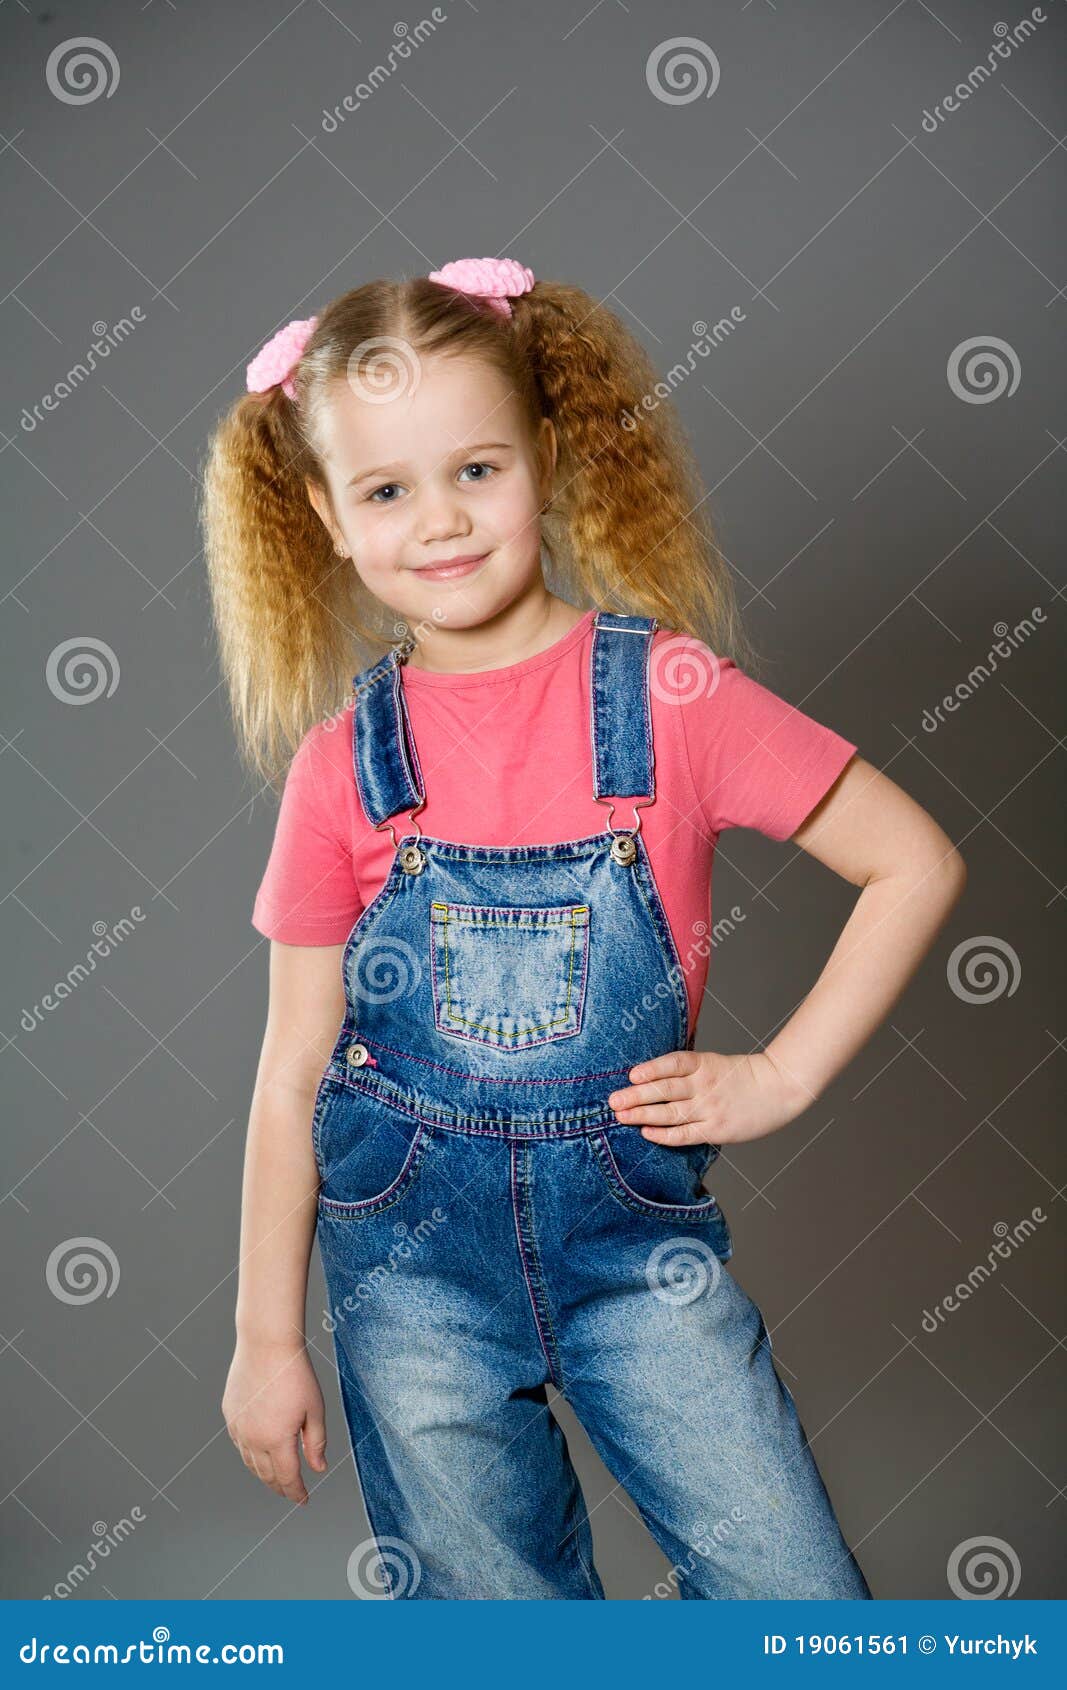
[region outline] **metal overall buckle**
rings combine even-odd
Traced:
[[[375,830],[380,831],[387,827],[392,837],[394,850],[399,852],[399,865],[405,873],[414,874],[421,873],[426,863],[425,853],[417,843],[408,843],[401,848],[392,820],[388,818],[375,826]],[[424,836],[415,818],[425,806],[426,801],[424,797],[421,802],[410,812],[410,820],[413,825],[416,841]]]
[[[640,832],[641,826],[640,810],[654,802],[653,798],[649,797],[641,801],[634,800],[633,805],[635,820],[635,827],[628,829],[615,829],[610,825],[616,804],[614,800],[599,797],[594,801],[611,806],[606,829],[612,836],[610,854],[615,861],[624,866],[629,866],[636,860],[637,854],[636,835]]]

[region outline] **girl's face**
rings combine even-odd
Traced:
[[[359,390],[359,381],[338,383],[321,436],[333,513],[311,483],[308,494],[338,546],[349,553],[366,588],[413,627],[423,623],[454,629],[474,627],[497,614],[542,580],[540,506],[550,495],[556,452],[554,429],[546,418],[533,441],[517,397],[502,376],[479,361],[439,355],[419,363],[417,380],[388,400]]]

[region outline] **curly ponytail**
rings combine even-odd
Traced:
[[[238,398],[216,427],[209,444],[199,511],[222,669],[242,756],[272,783],[311,726],[343,705],[353,674],[406,630],[393,613],[365,589],[351,560],[339,556],[307,493],[310,484],[330,499],[318,425],[335,387],[400,347],[418,360],[442,353],[472,357],[500,371],[516,394],[533,430],[545,415],[555,426],[559,450],[551,510],[542,520],[542,543],[559,577],[552,585],[575,604],[656,616],[664,626],[704,639],[717,653],[749,661],[729,574],[716,543],[688,445],[668,402],[649,404],[657,374],[639,344],[616,316],[578,288],[542,281],[514,301],[513,316],[505,319],[476,299],[422,276],[403,281],[373,281],[336,298],[322,311],[293,374],[293,398],[280,386]]]

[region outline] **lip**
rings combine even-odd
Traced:
[[[466,554],[453,559],[439,565],[416,568],[413,572],[428,580],[445,580],[460,579],[472,573],[489,556],[487,552],[480,554]]]

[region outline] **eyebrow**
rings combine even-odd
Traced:
[[[457,457],[467,457],[476,452],[508,450],[512,449],[513,442],[478,442],[459,448],[443,461],[447,462]],[[402,470],[404,466],[398,462],[361,471],[347,481],[346,486],[351,487],[367,479],[377,476],[392,474]]]

